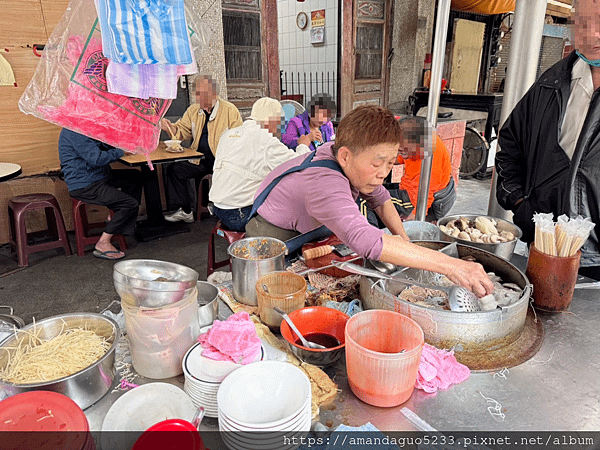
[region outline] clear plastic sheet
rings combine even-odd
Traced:
[[[107,91],[105,75],[107,61],[102,52],[100,29],[93,0],[71,0],[66,12],[55,28],[46,45],[41,59],[33,77],[19,101],[19,107],[22,112],[77,132],[130,152],[148,154],[157,147],[160,133],[159,123],[170,105],[170,100],[151,98],[146,100],[112,94]],[[200,18],[195,18],[186,5],[186,20],[194,55],[200,55],[208,44],[212,33]]]

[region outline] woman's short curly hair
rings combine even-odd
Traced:
[[[389,110],[380,106],[370,105],[366,105],[358,107],[343,117],[337,128],[335,142],[333,149],[335,156],[340,148],[346,147],[352,152],[356,154],[361,152],[369,147],[385,143],[394,144],[399,144],[401,136],[401,131],[398,122],[393,113]]]

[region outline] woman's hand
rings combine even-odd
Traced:
[[[312,141],[322,142],[322,135],[319,129],[313,129],[308,135],[312,143]]]
[[[298,145],[303,144],[307,146],[310,146],[312,142],[312,141],[310,138],[310,134],[308,135],[303,135],[298,138],[297,141]]]
[[[475,293],[478,297],[482,297],[493,292],[493,284],[487,275],[482,265],[478,263],[457,259],[453,259],[449,272],[445,275],[454,283],[463,286]]]

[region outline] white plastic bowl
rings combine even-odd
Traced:
[[[247,365],[233,372],[222,382],[217,395],[217,399],[219,410],[226,418],[230,418],[235,423],[245,427],[273,428],[285,423],[302,411],[311,401],[311,386],[309,378],[302,370],[290,363],[275,361],[262,361]]]

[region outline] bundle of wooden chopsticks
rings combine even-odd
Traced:
[[[588,238],[590,232],[595,226],[591,219],[578,216],[574,219],[564,215],[559,216],[555,224],[552,213],[535,213],[533,219],[535,226],[535,245],[536,249],[543,253],[553,256],[565,257],[574,256]]]

